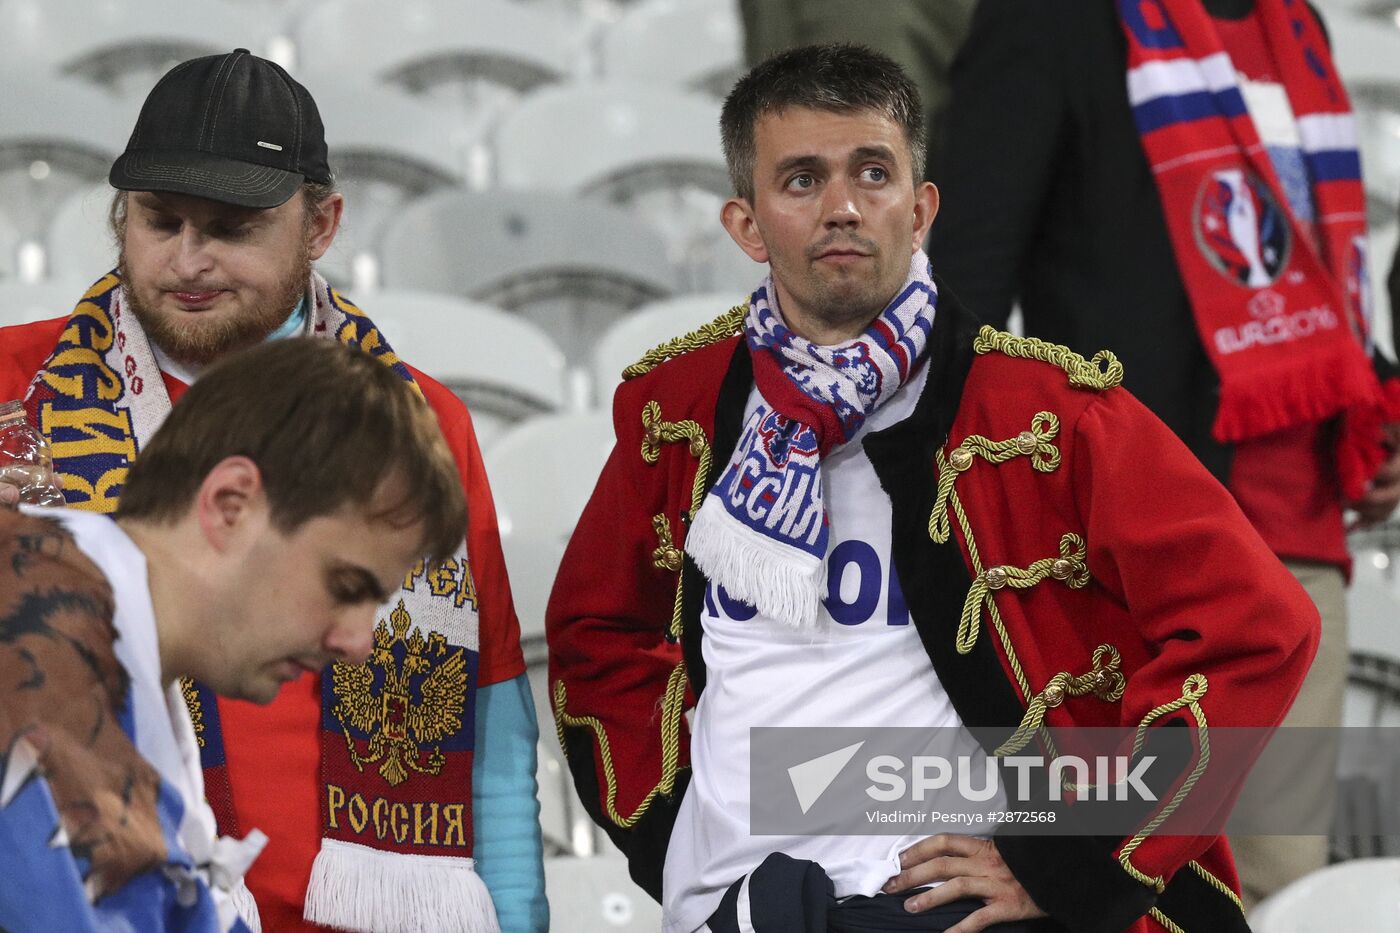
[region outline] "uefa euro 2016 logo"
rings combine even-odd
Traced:
[[[1272,284],[1287,265],[1292,237],[1286,216],[1263,181],[1253,174],[1241,169],[1224,169],[1207,174],[1198,193],[1194,217],[1194,230],[1199,248],[1214,268],[1237,285],[1259,289]]]

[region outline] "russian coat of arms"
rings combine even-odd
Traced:
[[[433,776],[439,774],[445,761],[439,745],[425,755],[421,747],[438,743],[461,729],[468,679],[463,647],[449,645],[441,633],[430,631],[425,638],[410,617],[401,599],[386,623],[381,618],[374,632],[374,648],[366,665],[334,664],[331,683],[337,701],[331,712],[342,725],[352,763],[363,773],[365,765],[380,762],[379,773],[393,787],[407,780],[410,771]],[[369,736],[367,754],[360,755],[350,729]]]

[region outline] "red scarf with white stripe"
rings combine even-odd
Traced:
[[[1220,378],[1221,396],[1213,433],[1222,442],[1238,442],[1295,426],[1343,416],[1337,455],[1343,493],[1357,499],[1386,456],[1380,442],[1380,423],[1400,418],[1400,385],[1384,393],[1370,363],[1370,299],[1367,276],[1365,203],[1354,119],[1320,27],[1303,0],[1255,0],[1256,12],[1296,119],[1317,212],[1316,238],[1296,219],[1246,106],[1233,65],[1201,0],[1119,0],[1119,11],[1128,42],[1128,87],[1134,118],[1159,191],[1176,258],[1205,350]]]

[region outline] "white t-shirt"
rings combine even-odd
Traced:
[[[115,655],[130,677],[129,696],[134,730],[133,743],[142,756],[181,797],[184,810],[178,830],[179,841],[196,866],[207,866],[219,875],[209,887],[223,927],[231,926],[235,909],[228,889],[241,886],[241,876],[265,843],[266,837],[255,829],[244,841],[218,837],[216,818],[205,799],[202,769],[194,728],[178,681],[162,689],[157,631],[145,556],[128,535],[108,516],[73,509],[21,507],[26,513],[58,520],[73,537],[76,545],[101,571],[112,588],[114,600]]]
[[[861,444],[862,436],[902,421],[912,413],[927,378],[926,365],[870,417],[854,439],[822,460],[823,499],[830,519],[830,545],[825,562],[828,584],[816,632],[800,631],[759,615],[711,583],[701,610],[706,683],[692,722],[691,746],[692,778],[669,841],[662,884],[665,933],[693,933],[712,915],[726,889],[776,851],[821,864],[834,884],[836,896],[874,895],[898,869],[898,852],[933,832],[927,829],[908,835],[818,836],[749,835],[750,754],[749,731],[751,727],[958,727],[963,725],[934,671],[901,595],[891,559],[891,505]],[[760,401],[756,388],[749,397],[746,418]]]

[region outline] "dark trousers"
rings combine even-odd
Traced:
[[[963,899],[917,914],[904,911],[903,902],[919,889],[897,894],[879,894],[873,897],[852,897],[830,908],[827,914],[826,933],[901,933],[905,931],[921,933],[940,933],[950,928],[983,906],[983,901],[976,899]],[[1023,921],[999,924],[987,928],[987,933],[1030,933],[1031,927]]]
[[[744,928],[760,933],[942,933],[984,905],[979,899],[965,899],[918,914],[906,912],[902,903],[921,888],[897,894],[878,894],[872,897],[856,896],[837,902],[833,884],[822,867],[813,861],[793,859],[782,853],[772,853],[750,874],[733,882],[707,924],[711,933],[741,933],[741,917],[745,917]],[[1045,927],[1021,922],[989,926],[988,933],[1028,933]]]

